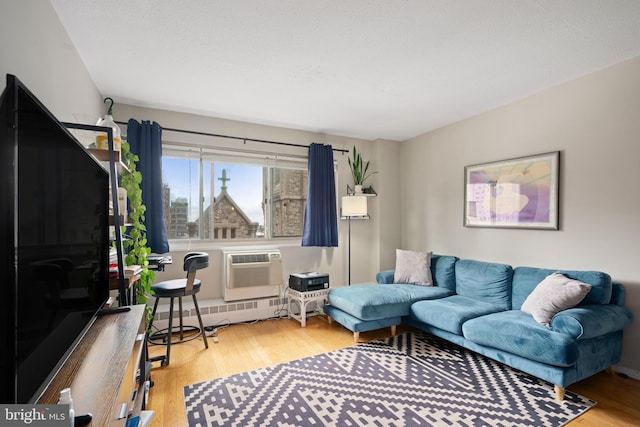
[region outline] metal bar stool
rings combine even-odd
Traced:
[[[169,324],[168,328],[163,329],[149,335],[148,341],[153,344],[159,344],[167,346],[166,354],[148,359],[151,361],[161,361],[161,366],[165,366],[169,365],[173,331],[173,317],[174,299],[178,297],[179,309],[179,340],[175,342],[176,344],[194,339],[202,335],[206,349],[208,349],[208,343],[201,316],[196,296],[200,289],[201,281],[195,278],[197,270],[208,267],[209,254],[201,252],[192,252],[185,255],[184,260],[184,269],[187,273],[187,278],[164,281],[153,284],[150,288],[154,291],[155,301],[152,315],[152,319],[149,329],[152,325],[160,298],[170,298],[169,319]],[[199,328],[195,326],[183,326],[182,296],[192,296],[199,324]],[[196,332],[185,339],[184,330]]]

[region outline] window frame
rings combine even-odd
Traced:
[[[210,192],[211,201],[215,196],[214,191],[215,164],[234,164],[259,166],[263,168],[263,176],[262,185],[267,187],[268,195],[262,201],[266,206],[264,212],[264,230],[265,236],[261,238],[228,238],[216,237],[213,230],[211,238],[204,238],[205,230],[198,226],[198,237],[181,239],[182,238],[168,238],[172,247],[225,246],[236,244],[254,246],[272,242],[300,241],[302,234],[295,236],[273,236],[272,209],[273,189],[271,185],[272,181],[273,168],[308,170],[308,156],[288,153],[276,153],[264,150],[251,150],[228,147],[174,141],[163,139],[163,157],[198,160],[198,217],[202,219],[205,209],[205,174],[204,167],[206,163],[211,165],[210,177],[211,181]],[[334,161],[334,168],[337,182],[337,162]],[[170,206],[170,200],[165,206]],[[337,184],[336,186],[336,199],[337,195]]]

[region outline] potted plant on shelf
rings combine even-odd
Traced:
[[[126,188],[129,208],[128,215],[129,219],[128,232],[129,239],[123,240],[123,246],[126,252],[124,265],[137,265],[141,267],[140,279],[134,283],[134,287],[137,303],[146,304],[148,297],[154,294],[151,288],[155,275],[148,267],[147,255],[151,253],[151,248],[147,247],[146,230],[144,223],[146,207],[142,202],[142,191],[141,186],[142,176],[140,172],[136,170],[136,164],[139,159],[130,149],[129,144],[123,141],[122,148],[123,160],[128,169],[121,177],[121,186]],[[146,314],[147,326],[151,319],[151,307],[147,307]]]
[[[364,161],[354,145],[352,152],[352,157],[348,158],[348,163],[351,170],[352,175],[354,182],[354,191],[358,194],[363,192],[363,184],[366,179],[377,172],[368,172],[370,161]]]

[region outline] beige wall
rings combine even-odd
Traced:
[[[5,77],[7,73],[16,75],[60,121],[77,121],[84,117],[99,117],[104,111],[100,95],[53,8],[48,0],[23,0],[21,1],[2,1],[0,7],[0,88],[5,88]]]
[[[509,105],[398,144],[390,141],[368,141],[122,105],[116,105],[116,119],[123,120],[130,118],[155,120],[166,127],[177,127],[299,143],[322,142],[349,149],[355,144],[371,162],[378,172],[371,181],[379,196],[368,201],[372,220],[352,222],[352,283],[371,281],[378,270],[394,267],[395,247],[423,249],[475,259],[552,268],[604,270],[627,287],[627,304],[640,320],[640,280],[637,275],[640,203],[635,187],[640,181],[640,142],[640,59],[636,58]],[[48,0],[2,1],[0,12],[0,78],[7,73],[16,74],[60,120],[90,122],[105,112],[100,95]],[[463,167],[467,165],[556,150],[561,151],[561,176],[560,231],[511,230],[468,228],[462,226]],[[285,273],[312,270],[330,272],[332,285],[345,284],[347,275],[346,222],[340,221],[340,249],[300,248],[297,243],[277,244],[283,248]],[[640,371],[640,324],[637,320],[626,332],[622,366],[636,372]],[[343,195],[350,180],[346,156],[336,155],[339,166],[339,196]],[[211,268],[211,297],[221,296],[219,272]],[[164,275],[180,275],[179,267],[175,265]],[[175,255],[179,259],[187,248],[176,248]]]
[[[548,268],[602,270],[626,286],[628,307],[635,313],[636,321],[625,333],[622,367],[640,372],[640,279],[638,265],[640,258],[640,198],[636,187],[640,180],[640,58],[635,58],[514,103],[403,142],[401,151],[402,213],[402,244],[407,248],[422,249],[474,259]],[[463,198],[464,166],[557,150],[561,152],[560,203],[560,231],[550,231],[474,228],[463,228]]]
[[[374,187],[379,196],[369,200],[369,208],[371,215],[376,221],[370,231],[374,233],[374,241],[371,255],[372,261],[370,274],[373,278],[378,271],[395,268],[395,248],[401,248],[401,232],[400,209],[401,205],[400,182],[401,176],[399,172],[401,169],[400,148],[399,142],[379,139],[373,142],[371,158],[372,166],[377,173],[372,177],[375,181]]]
[[[16,75],[43,103],[61,121],[93,123],[106,111],[101,99],[112,94],[100,94],[49,1],[45,0],[2,1],[0,9],[0,87],[4,89],[4,76],[8,73]],[[189,129],[254,138],[306,144],[317,142],[332,144],[336,148],[350,149],[354,144],[368,158],[376,155],[372,142],[342,137],[246,123],[116,104],[114,116],[119,120],[125,121],[132,117],[141,120],[156,120],[163,126]],[[268,243],[283,249],[285,277],[291,272],[322,271],[331,274],[331,285],[342,286],[347,282],[347,221],[339,221],[339,248],[300,248],[300,239]],[[376,237],[381,219],[372,214],[372,220],[352,223],[352,283],[373,281],[379,262]],[[202,297],[221,297],[221,269],[219,265],[222,246],[215,245],[208,248],[212,250],[214,259],[213,267],[207,273],[212,284]],[[338,196],[345,195],[347,183],[351,184],[346,155],[335,154],[338,165]],[[182,275],[179,262],[161,277]],[[176,258],[180,259],[189,248],[174,244]],[[307,154],[299,149],[281,148],[283,152]],[[370,182],[375,188],[377,175]],[[387,176],[397,175],[395,171],[386,173]],[[80,133],[78,138],[92,138]],[[387,221],[398,222],[387,215]],[[202,142],[202,138],[194,137],[195,141]],[[274,146],[267,146],[270,151]]]
[[[61,121],[93,123],[106,111],[101,99],[112,94],[100,94],[97,89],[49,1],[45,0],[5,1],[0,7],[0,79],[0,87],[4,88],[4,76],[8,73],[16,75],[43,103]],[[317,142],[332,144],[336,148],[350,149],[354,144],[368,158],[376,155],[369,141],[275,127],[263,126],[240,122],[122,105],[116,105],[114,114],[117,120],[125,121],[132,117],[141,120],[156,120],[163,126],[189,129],[254,138],[306,144]],[[347,221],[339,221],[339,248],[300,248],[300,240],[270,243],[283,249],[285,273],[315,270],[330,273],[332,285],[341,286],[347,282]],[[378,269],[378,250],[372,257],[373,249],[377,245],[376,234],[381,219],[372,214],[372,220],[352,223],[352,283],[372,281]],[[338,196],[345,195],[347,183],[351,184],[346,155],[335,154],[335,158],[338,163]],[[220,268],[213,268],[210,273],[213,285],[204,297],[221,297]],[[187,248],[176,245],[176,258],[181,258]],[[283,152],[307,154],[299,149],[280,148]],[[80,132],[79,139],[92,138]],[[213,249],[218,254],[222,247],[214,245]],[[192,137],[193,141],[202,142],[202,137]],[[377,175],[370,182],[375,188]],[[173,266],[169,274],[182,274],[179,270],[173,273]],[[274,146],[267,146],[270,151]],[[126,126],[121,126],[125,132]]]
[[[126,122],[130,119],[155,121],[165,128],[173,128],[306,145],[316,142],[330,144],[335,148],[350,150],[355,144],[365,158],[377,163],[373,158],[381,152],[383,157],[399,157],[399,145],[393,145],[386,141],[371,142],[357,139],[235,121],[123,104],[115,104],[113,117],[118,121]],[[348,223],[344,220],[339,220],[339,248],[320,248],[300,247],[301,239],[276,239],[258,243],[259,246],[281,249],[283,257],[284,281],[288,280],[289,274],[297,272],[318,271],[330,274],[331,286],[344,286],[348,280]],[[380,264],[378,239],[381,217],[376,214],[376,207],[387,195],[368,199],[372,219],[368,221],[351,221],[351,283],[374,282]],[[223,293],[222,251],[234,247],[253,247],[254,243],[246,242],[235,243],[227,240],[207,243],[171,241],[170,247],[173,258],[179,262],[188,250],[203,250],[211,253],[210,268],[200,273],[207,285],[202,288],[200,298],[221,298]],[[291,148],[274,145],[228,140],[217,138],[190,135],[164,130],[163,141],[190,142],[199,144],[238,147],[251,150],[275,152],[301,156],[307,156],[307,148]],[[348,154],[333,153],[338,166],[337,187],[338,193],[338,210],[340,206],[340,197],[346,194],[347,183],[353,188],[351,176],[347,161]],[[384,173],[374,175],[367,185],[371,184],[377,189],[377,183],[381,176],[389,177],[390,182],[399,181],[394,162],[390,162]],[[157,278],[166,279],[183,276],[180,262],[172,266],[164,273],[159,273]],[[398,211],[385,216],[389,223],[398,224]],[[388,197],[397,198],[397,191],[391,190]],[[122,132],[126,135],[126,126],[121,124]],[[399,242],[399,226],[395,233]]]

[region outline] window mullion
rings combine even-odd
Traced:
[[[216,227],[215,220],[215,212],[214,208],[215,202],[215,162],[210,162],[210,185],[209,196],[210,202],[209,225],[209,239],[213,241],[216,237],[214,231]]]
[[[265,218],[264,225],[264,233],[266,238],[271,238],[273,237],[271,220],[272,216],[271,210],[272,188],[272,167],[266,167],[263,170],[267,171],[264,175],[263,184],[263,210]]]
[[[199,234],[199,239],[203,240],[205,236],[204,233],[204,227],[205,223],[204,218],[204,189],[203,185],[204,181],[204,163],[201,148],[200,152],[199,163],[199,177],[198,200],[199,200],[198,207],[199,213],[198,218],[200,218],[200,222],[198,226]]]

